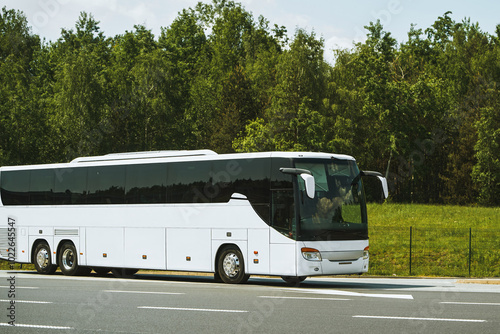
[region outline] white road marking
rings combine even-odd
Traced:
[[[149,309],[168,310],[189,311],[213,312],[232,313],[247,313],[250,311],[242,310],[234,310],[214,309],[209,309],[193,308],[189,308],[169,307],[160,307],[144,306],[140,306],[137,308],[144,309]]]
[[[16,289],[39,289],[39,287],[34,287],[18,286],[16,284]],[[0,288],[6,288],[10,289],[10,286],[0,286]]]
[[[457,322],[471,322],[478,323],[487,322],[486,320],[468,319],[460,319],[438,318],[428,318],[410,317],[406,317],[384,316],[372,316],[360,315],[356,315],[352,317],[355,318],[363,318],[380,319],[401,320],[407,320],[428,321],[436,321]]]
[[[439,302],[442,304],[448,304],[465,305],[476,305],[493,306],[500,306],[500,303],[489,303],[471,302]]]
[[[58,329],[65,330],[63,329],[69,330],[74,329],[73,327],[55,326],[40,325],[22,324],[17,324],[17,322],[14,326],[7,323],[0,323],[0,326],[11,327],[18,327],[31,328],[50,329]]]
[[[320,300],[339,301],[348,301],[352,299],[334,298],[325,298],[305,297],[298,297],[280,296],[259,296],[259,298],[278,299],[287,299],[306,300]]]
[[[14,300],[16,304],[17,303],[23,303],[40,304],[50,304],[54,302],[44,301],[37,301],[19,300]],[[11,300],[1,299],[0,298],[0,302],[11,302]]]
[[[138,280],[135,278],[128,279],[122,278],[107,277],[87,276],[77,276],[53,275],[41,275],[36,273],[26,272],[28,273],[20,272],[16,272],[17,277],[28,278],[44,279],[53,280],[58,279],[65,280],[88,281],[102,281],[111,282],[115,281],[120,282],[120,284],[130,283],[151,284],[158,284],[158,280],[148,280],[148,277],[144,274],[138,274],[136,275],[141,278]],[[207,282],[200,281],[194,282],[184,281],[168,281],[169,277],[176,275],[161,274],[153,275],[158,278],[165,277],[165,283],[172,284],[177,284],[196,285],[200,286],[203,285],[207,285],[214,286],[219,285],[223,286],[228,284],[220,283],[215,285],[213,281]],[[190,279],[198,278],[202,279],[211,277],[207,276],[194,276],[184,275]],[[3,273],[5,273],[5,271],[0,271],[0,277],[9,277]],[[27,287],[25,288],[38,289],[38,287]]]
[[[186,293],[165,292],[160,292],[142,291],[135,291],[117,290],[101,290],[105,292],[118,293],[127,293],[146,294],[151,294],[170,295],[182,295]]]
[[[358,297],[366,297],[379,298],[402,299],[413,300],[413,295],[395,294],[374,294],[362,293],[346,291],[337,290],[323,289],[304,289],[290,288],[286,288],[282,290],[304,293],[335,295],[349,296]]]

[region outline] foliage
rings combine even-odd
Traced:
[[[45,42],[32,33],[24,13],[3,7],[0,17],[0,165],[29,164],[67,161],[79,156],[129,151],[208,148],[220,153],[277,150],[324,151],[354,155],[362,168],[386,171],[389,180],[392,202],[475,204],[498,206],[500,197],[500,91],[500,24],[495,35],[482,32],[478,24],[466,20],[455,22],[448,11],[425,30],[411,26],[406,42],[399,44],[377,21],[366,25],[367,39],[349,49],[334,50],[335,63],[324,62],[324,40],[299,27],[289,41],[286,28],[273,25],[263,17],[256,18],[239,3],[226,0],[214,0],[181,11],[170,26],[163,28],[159,37],[141,25],[118,36],[105,36],[92,14],[82,12],[73,29],[63,29],[57,41]]]

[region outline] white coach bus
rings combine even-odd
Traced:
[[[382,181],[384,192],[387,197],[387,183],[380,173],[360,172],[353,157],[344,155],[301,152],[278,152],[219,155],[210,150],[124,153],[74,159],[71,163],[0,167],[0,258],[19,263],[33,263],[40,274],[53,274],[58,266],[64,275],[86,275],[93,270],[99,274],[111,272],[118,277],[129,276],[141,269],[204,272],[214,272],[216,278],[228,283],[242,283],[252,274],[280,276],[289,283],[299,282],[309,276],[362,273],[368,271],[369,253],[367,215],[361,175],[376,176]]]

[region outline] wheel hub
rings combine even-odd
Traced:
[[[38,252],[37,257],[37,264],[38,264],[40,268],[44,268],[47,266],[49,261],[49,257],[48,253],[46,249],[42,249]]]
[[[63,252],[62,257],[62,265],[68,270],[72,269],[74,265],[74,254],[72,250],[71,249],[67,249]]]
[[[225,256],[223,263],[223,269],[226,275],[231,278],[237,276],[240,270],[240,263],[239,259],[236,254],[232,253],[230,253]]]

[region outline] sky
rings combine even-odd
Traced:
[[[286,27],[291,38],[298,27],[310,32],[314,31],[317,37],[322,37],[325,42],[325,60],[333,62],[333,48],[351,48],[354,42],[363,42],[366,37],[365,25],[380,20],[384,28],[400,43],[406,41],[411,24],[416,24],[416,28],[424,30],[432,25],[434,21],[448,11],[452,12],[451,16],[457,23],[468,17],[472,23],[479,23],[481,30],[493,34],[500,21],[500,0],[475,0],[471,1],[459,0],[331,0],[239,0],[244,8],[253,14],[255,21],[261,14],[269,21],[272,28],[275,24]],[[139,24],[144,25],[158,37],[162,27],[168,27],[184,8],[194,7],[200,0],[153,0],[147,1],[125,0],[1,0],[0,6],[23,11],[27,18],[33,32],[48,41],[56,41],[60,36],[61,28],[73,29],[81,11],[93,14],[105,36],[111,37],[134,29],[134,25]],[[212,0],[203,0],[201,2],[210,3]]]

